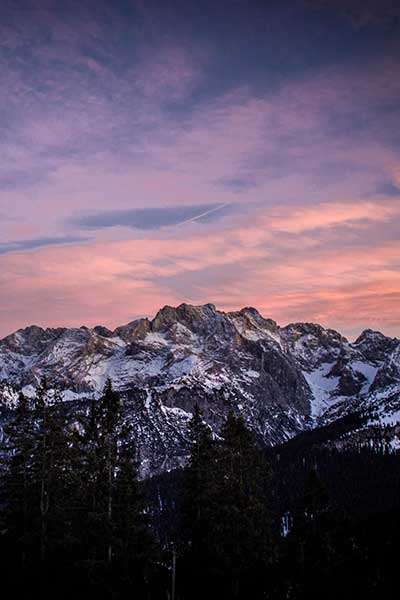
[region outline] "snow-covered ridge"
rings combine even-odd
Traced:
[[[370,330],[365,330],[353,344],[336,331],[315,324],[299,323],[281,327],[275,322],[260,315],[256,309],[249,307],[233,312],[218,311],[214,305],[194,306],[183,304],[177,307],[166,306],[152,319],[137,319],[112,331],[102,326],[74,328],[42,328],[34,326],[19,330],[0,341],[0,401],[11,406],[16,393],[22,389],[30,396],[37,382],[45,375],[53,387],[63,389],[65,400],[80,400],[98,396],[107,378],[128,398],[142,390],[147,399],[148,390],[152,390],[151,411],[142,400],[133,410],[139,411],[138,431],[149,446],[153,443],[143,434],[150,422],[158,424],[153,433],[172,451],[165,437],[167,431],[184,443],[187,419],[196,401],[200,404],[209,423],[216,431],[229,409],[243,415],[249,424],[266,443],[275,443],[287,439],[302,430],[335,417],[344,412],[384,401],[390,388],[392,413],[400,408],[393,399],[400,389],[400,350],[399,341]]]

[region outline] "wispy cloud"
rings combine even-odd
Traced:
[[[306,0],[306,5],[320,8],[325,7],[337,10],[347,16],[356,26],[364,26],[393,19],[400,17],[400,8],[397,0]]]
[[[93,214],[78,216],[70,219],[69,223],[76,226],[81,229],[100,229],[114,227],[118,226],[144,230],[155,230],[166,227],[197,221],[204,219],[217,219],[222,215],[221,211],[228,206],[225,204],[202,204],[200,205],[181,206],[183,205],[162,207],[130,209],[128,210],[113,210],[98,212]]]
[[[87,238],[75,236],[66,236],[62,237],[56,238],[49,237],[37,238],[14,241],[0,242],[0,254],[7,254],[13,252],[23,252],[49,246],[67,245],[70,244],[82,243],[89,240],[91,238]]]
[[[226,222],[223,229],[209,230],[207,236],[186,228],[178,228],[173,237],[102,242],[39,249],[33,254],[22,252],[9,254],[0,259],[0,286],[7,286],[7,298],[2,301],[4,332],[24,323],[28,303],[32,321],[40,323],[65,324],[102,322],[111,327],[140,315],[154,313],[161,304],[185,301],[200,303],[211,299],[224,309],[238,308],[244,305],[256,305],[266,314],[283,323],[293,320],[319,321],[351,333],[367,324],[393,332],[400,332],[400,316],[396,308],[400,292],[399,258],[400,248],[398,237],[384,235],[395,221],[400,227],[400,213],[378,199],[359,206],[358,201],[320,206],[311,211],[310,207],[282,208],[279,214],[274,207],[266,210],[258,209],[257,216],[241,214],[236,220]],[[355,244],[353,234],[361,234]],[[355,309],[359,302],[362,310]]]
[[[385,181],[379,184],[378,184],[374,192],[371,192],[371,195],[376,194],[381,194],[385,196],[393,197],[397,197],[400,196],[400,187],[396,185],[395,185],[390,181]]]
[[[400,166],[400,71],[398,39],[380,24],[395,15],[386,1],[375,15],[371,2],[351,2],[352,11],[370,26],[357,30],[344,18],[336,31],[328,10],[311,12],[303,3],[254,4],[255,13],[237,1],[222,18],[223,4],[210,2],[202,17],[192,2],[175,16],[164,3],[122,2],[74,2],[74,10],[67,10],[61,1],[20,0],[18,12],[7,2],[1,27],[0,70],[0,214],[0,285],[7,290],[0,302],[0,330],[8,331],[31,320],[43,323],[103,322],[111,325],[157,309],[161,303],[215,301],[224,309],[253,303],[278,320],[306,319],[349,328],[351,320],[369,325],[380,313],[384,327],[400,330],[400,313],[394,301],[398,296],[400,266],[398,260]],[[292,15],[303,18],[300,32]]]

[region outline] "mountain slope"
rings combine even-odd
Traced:
[[[127,409],[134,425],[146,472],[159,471],[181,463],[187,450],[187,423],[195,403],[199,404],[207,421],[217,433],[229,409],[241,414],[263,443],[276,444],[318,424],[324,424],[352,411],[372,407],[379,418],[388,420],[399,409],[400,373],[400,348],[398,340],[367,330],[352,344],[337,332],[314,324],[298,323],[281,328],[273,320],[263,318],[254,307],[225,313],[208,304],[201,306],[182,305],[175,307],[164,306],[152,320],[140,319],[111,331],[101,326],[93,327],[44,329],[34,326],[20,330],[0,341],[0,398],[4,404],[12,404],[18,389],[31,396],[38,380],[45,375],[51,385],[62,389],[71,411],[79,409],[79,402],[98,396],[108,377],[125,398]]]

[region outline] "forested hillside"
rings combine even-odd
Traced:
[[[229,413],[217,437],[205,422],[196,403],[190,426],[190,457],[186,468],[144,480],[138,478],[140,459],[128,420],[124,417],[123,400],[108,381],[100,399],[91,403],[73,420],[67,418],[60,395],[49,390],[44,379],[31,401],[20,394],[16,408],[5,429],[2,445],[1,516],[1,542],[3,581],[8,580],[23,598],[101,597],[108,598],[248,598],[386,598],[395,597],[396,558],[400,540],[400,457],[378,437],[376,442],[354,441],[343,446],[334,441],[347,430],[353,431],[362,417],[353,414],[327,427],[302,434],[287,443],[269,450],[260,446],[241,418]]]

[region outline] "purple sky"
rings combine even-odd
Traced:
[[[212,302],[226,310],[252,305],[281,324],[302,320],[322,322],[352,337],[367,326],[400,336],[400,7],[390,0],[295,0],[278,2],[174,0],[169,3],[139,0],[110,1],[2,0],[0,11],[0,336],[32,323],[44,326],[105,324],[110,327],[154,312],[164,304]]]

